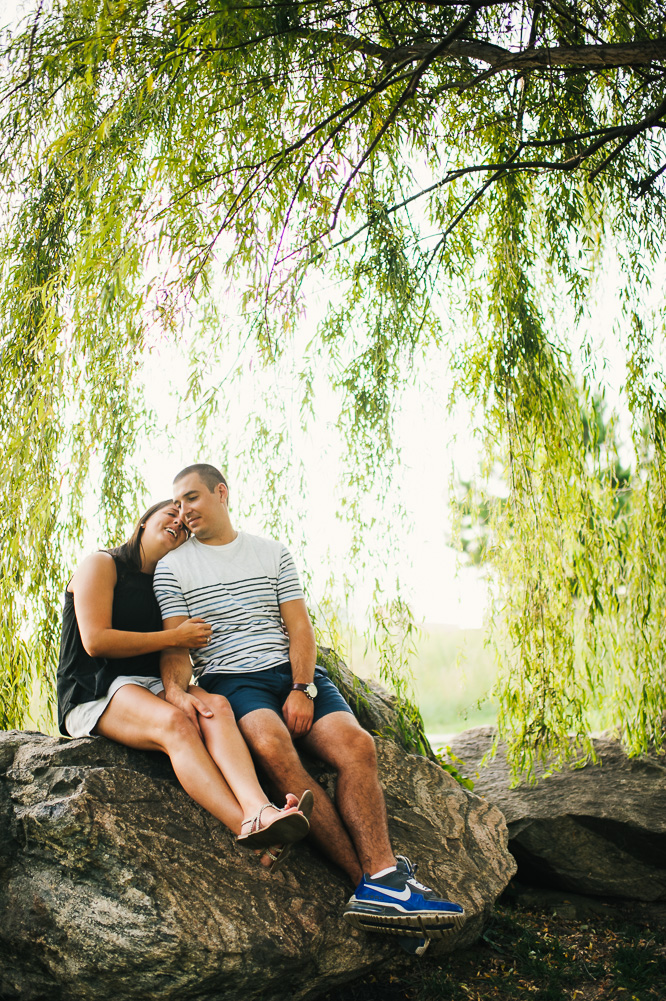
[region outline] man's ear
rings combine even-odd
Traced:
[[[224,483],[218,483],[217,486],[221,502],[226,505],[228,501],[228,489]]]

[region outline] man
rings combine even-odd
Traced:
[[[192,538],[159,562],[153,582],[166,629],[175,628],[187,617],[201,616],[213,627],[209,645],[198,650],[170,649],[162,654],[161,669],[167,700],[181,709],[195,724],[211,710],[187,691],[193,668],[198,685],[229,700],[250,750],[279,792],[289,790],[299,795],[307,788],[314,790],[315,803],[310,823],[313,840],[358,886],[345,909],[345,918],[357,927],[419,938],[463,923],[463,909],[416,882],[412,865],[401,856],[396,859],[389,841],[385,803],[379,782],[373,738],[361,727],[324,670],[317,667],[314,633],[292,558],[282,543],[236,531],[229,518],[227,481],[219,470],[204,463],[183,468],[174,481],[174,499]],[[337,770],[336,805],[304,769],[293,741]]]

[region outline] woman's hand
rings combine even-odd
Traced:
[[[121,659],[164,651],[170,648],[196,649],[208,645],[213,628],[200,617],[184,618],[170,628],[148,632],[137,632],[114,629],[112,623],[114,590],[117,582],[117,572],[113,558],[107,552],[98,552],[86,558],[73,576],[69,588],[73,595],[76,616],[84,648],[91,657]]]
[[[169,630],[167,634],[173,639],[173,646],[191,649],[200,648],[205,646],[209,643],[212,633],[212,627],[202,617],[192,617],[184,621],[173,630]]]

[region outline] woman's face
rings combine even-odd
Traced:
[[[179,547],[187,539],[187,533],[181,520],[179,511],[175,504],[170,504],[155,512],[147,519],[141,541],[143,545],[150,544],[163,555]]]

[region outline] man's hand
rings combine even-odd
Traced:
[[[301,691],[295,690],[290,692],[282,708],[283,718],[292,738],[296,739],[307,735],[313,725],[314,703]]]
[[[301,683],[312,682],[315,673],[316,655],[316,648],[313,628],[303,599],[295,599],[280,604],[280,611],[289,639],[289,657],[292,669],[293,682]],[[291,735],[294,739],[306,736],[312,727],[314,712],[314,704],[303,691],[292,690],[286,700],[282,708],[283,719]]]
[[[164,685],[166,701],[180,709],[194,725],[198,733],[202,737],[199,715],[209,718],[213,716],[212,711],[199,699],[188,691],[193,670],[188,650],[178,645],[169,647],[162,651],[160,659],[160,666],[162,681]],[[195,630],[201,628],[201,620],[197,617],[190,619],[182,615],[168,618],[163,621],[165,630],[182,642],[181,634],[195,623]]]
[[[167,690],[165,690],[165,697],[166,701],[180,709],[190,720],[196,728],[203,740],[198,716],[201,715],[207,718],[213,717],[213,713],[200,699],[176,686],[172,686]]]

